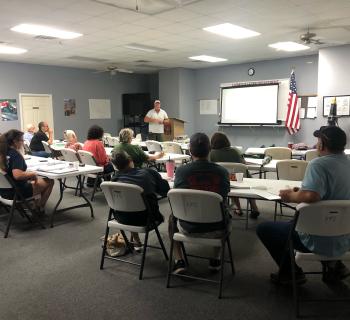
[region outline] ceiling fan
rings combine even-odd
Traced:
[[[96,71],[93,73],[100,73],[109,72],[110,75],[113,76],[117,74],[118,72],[123,73],[133,73],[133,71],[128,69],[120,68],[116,66],[107,66],[105,69]]]
[[[307,32],[303,34],[300,35],[300,39],[303,43],[307,45],[312,44],[321,45],[326,43],[322,41],[321,41],[319,37],[318,39],[316,33],[313,33],[309,31],[309,27],[307,31]]]

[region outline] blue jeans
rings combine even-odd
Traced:
[[[280,273],[291,273],[291,261],[289,252],[289,248],[287,245],[289,234],[293,226],[292,222],[265,222],[258,225],[256,232],[259,238],[262,242],[276,263],[280,268]],[[303,244],[298,235],[294,230],[292,236],[294,248],[299,251],[304,252],[311,252]]]
[[[49,158],[51,155],[45,151],[33,151],[31,152],[33,156],[43,157],[45,158]]]

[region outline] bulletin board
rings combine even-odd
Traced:
[[[340,95],[336,96],[324,96],[323,99],[323,116],[328,117],[329,115],[330,107],[332,102],[335,97],[336,99],[337,106],[336,111],[336,115],[339,116],[350,116],[350,95]]]

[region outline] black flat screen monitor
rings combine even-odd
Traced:
[[[123,94],[122,97],[123,114],[126,115],[144,115],[152,108],[150,94],[148,93],[134,93],[132,94]]]

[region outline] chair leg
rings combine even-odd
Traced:
[[[108,222],[107,225],[105,235],[104,242],[103,246],[101,259],[100,266],[100,270],[102,270],[104,266],[104,260],[106,252],[107,241],[109,233],[109,231]]]
[[[169,259],[164,245],[163,241],[159,232],[158,227],[155,227],[155,231],[160,244],[164,255],[166,260],[168,260]]]
[[[222,298],[222,294],[223,278],[224,271],[225,259],[225,241],[222,241],[221,246],[221,251],[220,264],[221,262],[220,277],[219,294],[218,298],[220,299]]]
[[[10,227],[12,223],[13,218],[15,209],[15,204],[14,202],[11,208],[9,216],[8,221],[5,232],[4,237],[5,238],[7,238],[9,233]]]
[[[289,252],[291,260],[291,266],[292,278],[293,296],[295,311],[295,316],[298,317],[300,316],[299,307],[298,288],[297,289],[296,278],[296,272],[295,263],[294,250],[292,246],[292,244],[290,244]]]
[[[274,222],[276,222],[277,214],[277,207],[278,203],[276,200],[275,202],[274,217]]]
[[[145,238],[143,250],[141,264],[140,272],[139,276],[139,280],[142,280],[143,275],[143,271],[145,262],[146,251],[148,242],[148,238],[149,232],[148,229],[145,235]]]
[[[95,179],[93,191],[91,196],[91,200],[93,203],[94,199],[94,196],[97,188],[98,180],[99,176],[97,174],[97,177]]]
[[[233,276],[235,273],[235,269],[233,259],[232,251],[231,246],[230,239],[228,236],[226,240],[228,248],[228,249],[230,260],[230,262]]]
[[[170,281],[172,270],[173,253],[174,244],[174,240],[171,238],[170,250],[169,257],[168,271],[167,278],[166,288],[169,288],[170,286]]]
[[[186,252],[185,246],[184,246],[183,242],[179,242],[181,243],[181,247],[185,261],[187,266],[189,266],[188,258]]]

